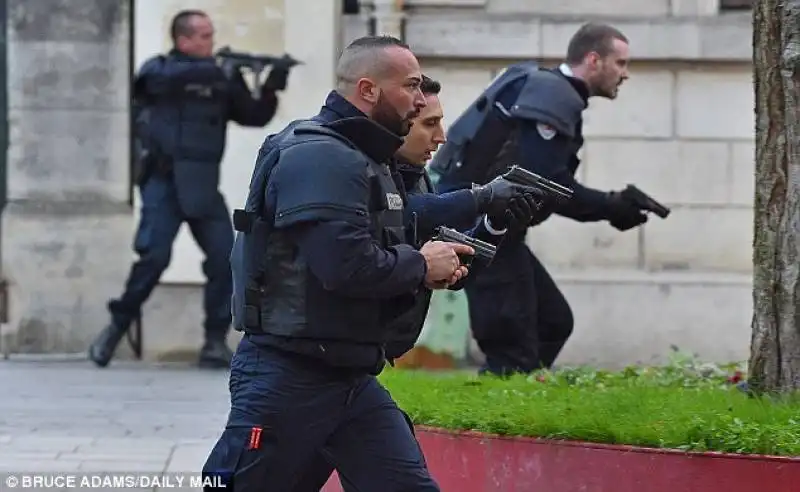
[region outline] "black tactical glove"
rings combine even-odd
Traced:
[[[520,195],[526,188],[520,186],[512,183],[499,176],[487,184],[473,188],[472,192],[477,204],[478,213],[497,216],[503,216],[508,206],[509,200]]]
[[[542,207],[542,202],[539,196],[531,190],[523,192],[509,200],[507,208],[500,213],[488,214],[489,222],[494,229],[505,229],[517,231],[527,229],[533,220],[536,214]]]
[[[276,62],[273,66],[263,86],[263,90],[272,92],[277,91],[282,91],[286,89],[288,83],[288,79],[290,68],[286,63]]]
[[[607,203],[608,209],[608,219],[610,224],[617,229],[621,231],[626,231],[647,222],[647,215],[631,200],[626,197],[624,192],[610,192]]]

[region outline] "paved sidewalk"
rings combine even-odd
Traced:
[[[0,361],[0,474],[27,472],[119,472],[157,474],[163,471],[197,475],[224,425],[229,407],[226,371],[203,371],[188,367],[161,367],[133,362],[114,363],[102,371],[87,362],[36,362]],[[0,483],[0,490],[10,490],[5,483]]]

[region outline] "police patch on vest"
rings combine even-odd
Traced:
[[[211,98],[213,95],[213,89],[210,85],[198,84],[187,84],[185,87],[185,91],[188,93],[192,93],[198,97],[205,98]]]
[[[555,128],[549,125],[541,123],[537,123],[536,127],[539,134],[544,140],[550,140],[554,138],[557,132]]]
[[[393,193],[386,193],[387,203],[389,210],[401,210],[403,207],[403,203],[402,198],[399,194]]]

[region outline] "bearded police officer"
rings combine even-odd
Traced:
[[[468,273],[457,256],[475,254],[471,247],[431,241],[417,250],[408,238],[403,216],[404,194],[389,162],[409,128],[409,120],[426,104],[420,90],[421,76],[417,60],[405,44],[391,37],[364,37],[345,47],[337,67],[338,85],[316,118],[292,123],[279,134],[268,137],[259,153],[245,208],[234,213],[237,236],[232,257],[234,280],[234,323],[246,332],[231,362],[231,409],[225,430],[205,463],[203,473],[230,479],[235,490],[292,490],[311,460],[321,452],[361,490],[404,491],[438,491],[405,416],[374,376],[382,370],[387,356],[387,345],[397,335],[391,322],[414,309],[418,290],[450,287]]]
[[[225,73],[213,58],[214,29],[210,18],[201,11],[189,10],[178,13],[172,21],[171,32],[174,47],[168,54],[156,56],[145,62],[134,81],[133,90],[137,113],[137,178],[142,202],[141,218],[133,245],[140,258],[133,265],[122,296],[108,303],[112,320],[90,347],[89,356],[98,366],[106,366],[112,358],[114,350],[157,284],[162,273],[169,265],[172,245],[182,223],[186,221],[195,240],[206,256],[203,269],[207,279],[204,292],[205,326],[205,343],[201,350],[199,363],[204,367],[229,367],[231,353],[225,342],[230,325],[231,272],[228,259],[233,241],[233,233],[228,210],[223,197],[218,190],[220,165],[225,146],[227,122],[232,121],[244,126],[262,127],[272,119],[277,107],[276,92],[285,88],[289,68],[276,65],[260,91],[260,98],[254,99],[240,72]]]
[[[537,197],[532,191],[498,180],[473,190],[460,190],[438,195],[425,168],[426,162],[444,141],[443,112],[439,96],[441,84],[423,74],[420,88],[425,98],[426,106],[411,120],[412,126],[395,156],[396,167],[404,188],[408,194],[406,211],[407,221],[416,219],[412,226],[417,230],[417,241],[424,242],[434,236],[434,228],[441,225],[468,224],[473,225],[470,235],[500,247],[507,227],[517,228],[530,222],[538,205]],[[422,330],[431,300],[431,289],[419,289],[417,295],[417,309],[408,312],[406,316],[396,319],[394,325],[404,324],[407,328],[398,328],[399,336],[386,345],[387,359],[398,358],[413,347]],[[290,492],[318,492],[328,480],[334,468],[323,452],[305,467],[300,480]],[[473,261],[469,274],[463,281],[448,288],[456,291],[475,278],[488,265]],[[359,490],[344,473],[338,475],[345,491]],[[347,111],[346,106],[338,109],[342,112]]]
[[[434,158],[431,168],[441,176],[439,187],[449,190],[486,182],[514,163],[575,190],[570,202],[547,204],[531,225],[538,224],[554,213],[582,222],[606,220],[621,232],[645,223],[647,217],[626,193],[595,190],[577,183],[574,176],[579,164],[576,153],[583,144],[582,115],[590,97],[616,98],[620,86],[628,77],[628,40],[620,31],[608,25],[587,23],[575,33],[568,46],[566,62],[555,70],[544,70],[532,62],[520,63],[507,68],[450,128],[447,142]],[[473,335],[486,356],[486,366],[481,370],[499,374],[550,368],[573,330],[573,316],[569,305],[549,274],[525,244],[525,228],[507,232],[506,242],[489,269],[467,287]]]

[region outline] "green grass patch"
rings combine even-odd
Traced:
[[[800,456],[800,398],[767,399],[751,397],[729,381],[731,371],[714,366],[708,370],[675,366],[663,368],[632,368],[619,372],[606,372],[587,369],[566,369],[555,372],[503,379],[462,374],[388,370],[379,377],[399,404],[417,424],[456,430],[472,430],[514,436],[526,436],[695,451],[711,451],[788,456]]]

